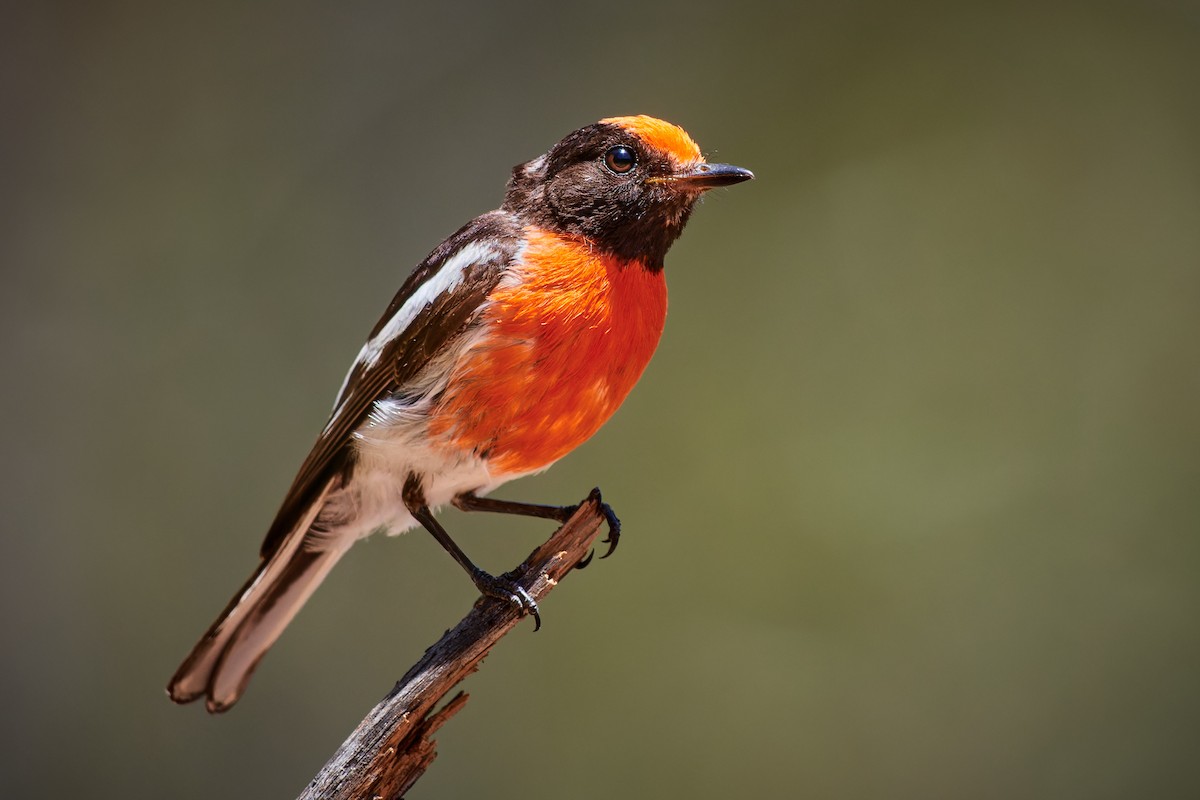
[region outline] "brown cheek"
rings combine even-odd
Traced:
[[[599,206],[603,204],[602,198],[610,190],[606,181],[593,170],[580,165],[563,171],[553,179],[547,187],[546,194],[548,203],[555,212],[565,218],[575,220],[584,219],[594,214]]]

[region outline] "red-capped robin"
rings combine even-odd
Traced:
[[[514,168],[502,207],[472,220],[437,247],[409,276],[368,338],[346,378],[328,422],[295,479],[262,546],[260,565],[181,665],[168,687],[169,698],[183,704],[204,696],[209,712],[225,711],[238,700],[258,662],[336,562],[356,540],[381,530],[396,535],[420,524],[455,558],[483,594],[508,600],[537,619],[537,607],[523,589],[477,568],[437,521],[432,510],[447,503],[468,511],[489,511],[564,520],[576,509],[488,499],[483,496],[510,480],[544,470],[593,435],[618,408],[645,368],[663,331],[667,302],[663,259],[704,191],[752,179],[750,170],[705,161],[693,139],[678,126],[647,116],[607,118],[569,134],[546,154]],[[619,523],[607,505],[610,553],[619,535]]]

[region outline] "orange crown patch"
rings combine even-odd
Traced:
[[[618,125],[641,139],[650,146],[669,155],[681,164],[699,162],[703,161],[700,149],[687,132],[674,124],[645,115],[602,118],[601,123]]]

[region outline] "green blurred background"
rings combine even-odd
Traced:
[[[411,266],[468,218],[498,205],[510,166],[541,153],[566,132],[604,116],[647,112],[685,125],[711,157],[755,169],[758,181],[709,196],[667,261],[672,304],[664,343],[641,385],[600,436],[545,475],[505,488],[501,497],[567,502],[599,483],[627,525],[618,556],[574,577],[544,605],[545,630],[517,629],[466,685],[473,700],[440,734],[441,756],[413,797],[1167,798],[1200,796],[1200,19],[1196,3],[692,3],[653,4],[30,4],[6,9],[0,31],[0,237],[4,444],[1,612],[4,794],[14,797],[293,797],[369,708],[475,597],[463,575],[426,535],[370,540],[351,552],[265,661],[242,704],[219,719],[165,700],[166,678],[254,565],[258,543],[363,339]],[[510,568],[550,531],[545,524],[452,514],[444,520],[485,567]]]

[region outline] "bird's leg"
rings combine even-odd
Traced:
[[[414,474],[406,481],[403,491],[403,500],[409,512],[438,542],[468,574],[477,589],[486,596],[508,601],[518,608],[520,613],[532,615],[535,621],[535,632],[540,629],[541,621],[537,604],[524,588],[504,578],[492,576],[475,565],[465,553],[453,540],[445,529],[435,518],[425,502],[419,479]]]
[[[554,506],[511,501],[480,497],[471,492],[456,496],[452,502],[457,508],[466,511],[478,511],[509,514],[551,519],[564,523],[579,509],[580,504],[565,506]],[[601,501],[599,489],[594,489],[588,499],[596,498],[608,524],[609,534],[603,542],[610,545],[602,558],[607,558],[616,548],[620,537],[621,523],[609,505]],[[585,566],[590,560],[590,555],[577,565],[577,569]]]

